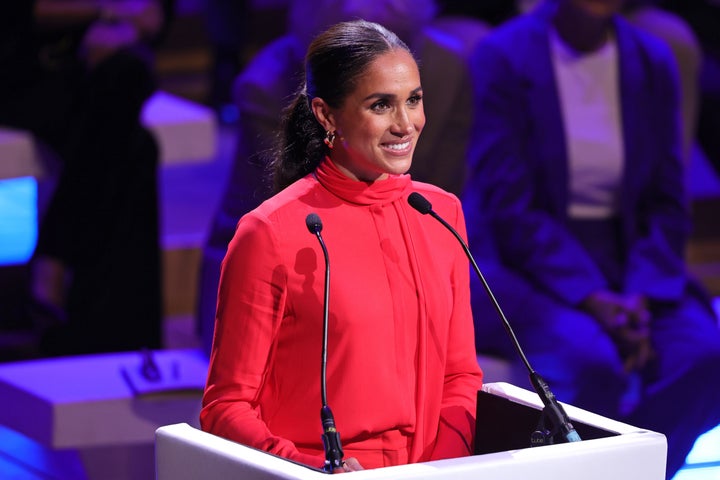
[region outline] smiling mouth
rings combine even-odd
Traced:
[[[411,144],[411,142],[407,142],[391,144],[384,144],[384,147],[390,149],[390,150],[403,151],[409,148]]]

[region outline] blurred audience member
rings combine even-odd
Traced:
[[[55,355],[161,347],[161,296],[156,177],[158,150],[152,135],[140,124],[140,110],[155,88],[152,67],[152,47],[160,38],[170,18],[172,3],[158,0],[119,0],[114,2],[86,0],[39,0],[7,3],[0,21],[0,124],[32,131],[36,140],[60,159],[57,183],[50,202],[41,219],[36,250],[30,264],[33,275],[28,312],[40,334],[40,354]]]
[[[231,91],[233,82],[243,65],[244,47],[248,40],[250,0],[206,0],[205,11],[207,30],[212,50],[211,85],[209,97],[209,104],[218,110],[221,119],[229,122],[234,119],[234,114],[230,116],[226,109],[232,107]]]
[[[706,292],[687,272],[684,257],[689,225],[680,124],[680,89],[675,61],[667,45],[619,17],[623,0],[548,0],[531,12],[506,23],[479,43],[472,60],[476,116],[470,150],[467,185],[463,196],[470,246],[487,267],[486,276],[501,302],[531,363],[547,380],[559,400],[668,436],[667,478],[678,472],[697,437],[720,422],[720,334],[716,317]],[[473,294],[478,349],[504,349],[507,358],[517,358],[499,322],[487,323],[489,305],[484,291],[476,283]],[[639,386],[635,398],[627,395],[635,381]]]

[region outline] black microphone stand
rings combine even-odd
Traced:
[[[322,222],[317,214],[311,213],[306,218],[306,224],[310,232],[316,236],[322,248],[325,260],[324,297],[323,320],[323,336],[321,370],[321,421],[323,429],[322,439],[326,458],[323,470],[327,473],[333,473],[334,470],[343,468],[343,453],[339,433],[336,428],[333,414],[327,402],[326,387],[327,353],[329,313],[329,282],[330,278],[329,257],[327,249],[320,233],[322,229]]]
[[[568,442],[574,442],[582,440],[575,430],[562,406],[557,400],[546,382],[532,367],[524,353],[516,336],[511,326],[470,251],[468,246],[456,230],[434,211],[430,202],[418,192],[412,192],[408,198],[408,203],[422,214],[429,214],[438,221],[456,237],[466,254],[501,320],[506,331],[511,338],[513,345],[528,371],[531,384],[542,401],[544,406],[538,428],[531,436],[531,446],[535,446],[552,444],[555,435],[560,432]],[[550,424],[550,430],[546,428],[546,419]]]

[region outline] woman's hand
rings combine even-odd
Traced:
[[[334,469],[333,474],[364,470],[364,469],[359,462],[355,457],[351,457],[345,460],[344,460],[342,464],[342,468]]]

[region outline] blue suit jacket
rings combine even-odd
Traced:
[[[481,42],[472,59],[475,96],[475,121],[468,162],[468,180],[463,198],[468,224],[470,243],[486,264],[490,256],[497,255],[500,261],[543,290],[571,304],[576,304],[592,291],[607,287],[607,281],[585,249],[567,229],[568,164],[561,109],[554,77],[549,42],[551,4],[519,17],[496,30]],[[682,294],[686,281],[683,256],[689,225],[681,156],[681,139],[678,78],[671,54],[664,44],[631,26],[618,16],[615,23],[619,55],[620,91],[625,160],[621,197],[622,244],[627,256],[624,265],[624,291],[643,293],[658,300],[676,300]],[[488,243],[485,221],[489,222],[493,244]]]

